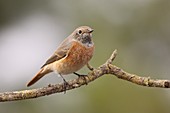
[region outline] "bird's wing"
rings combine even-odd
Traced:
[[[59,60],[65,57],[66,55],[67,57],[68,52],[72,46],[72,42],[68,40],[65,40],[59,47],[55,52],[45,63],[41,68],[42,68],[47,65],[54,62]]]

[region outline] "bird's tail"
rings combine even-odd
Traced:
[[[27,85],[27,87],[31,86],[32,85],[45,75],[51,72],[50,70],[43,68],[41,68],[41,69],[34,77]]]

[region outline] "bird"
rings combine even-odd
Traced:
[[[54,53],[45,63],[40,69],[38,73],[33,77],[31,81],[28,82],[27,87],[31,86],[44,76],[48,74],[49,73],[54,72],[62,77],[64,83],[64,87],[66,91],[66,87],[67,83],[63,76],[68,75],[72,73],[79,76],[80,77],[81,75],[77,73],[76,72],[86,65],[88,66],[89,65],[88,63],[92,57],[94,52],[94,43],[92,39],[92,33],[94,30],[88,26],[81,26],[76,29],[62,42]]]

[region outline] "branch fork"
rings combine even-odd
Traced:
[[[117,50],[114,50],[112,54],[108,60],[102,65],[97,68],[94,68],[88,64],[87,65],[87,66],[91,72],[90,71],[86,77],[85,75],[85,79],[81,78],[74,79],[66,82],[69,84],[66,86],[66,90],[72,90],[72,89],[80,87],[95,80],[96,79],[106,74],[114,75],[115,76],[120,79],[121,79],[134,83],[138,85],[149,87],[169,88],[170,88],[170,80],[166,80],[152,79],[149,77],[141,77],[137,75],[129,73],[118,67],[114,65],[112,65],[112,63],[116,57],[117,53]],[[0,93],[0,102],[10,101],[14,101],[27,99],[36,98],[40,97],[57,93],[63,92],[65,91],[64,84],[65,83],[60,83],[58,84],[52,85],[50,84],[46,87],[39,88],[35,89],[25,90],[20,91],[6,92]]]

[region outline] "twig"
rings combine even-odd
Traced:
[[[66,90],[69,90],[80,87],[81,86],[86,84],[87,83],[91,82],[96,79],[106,74],[109,74],[114,75],[119,78],[125,80],[129,81],[136,84],[149,87],[155,87],[166,88],[170,88],[170,80],[156,80],[152,79],[149,77],[141,77],[134,74],[131,74],[114,65],[111,64],[115,58],[117,54],[117,50],[115,50],[112,54],[110,58],[102,65],[97,68],[96,69],[90,66],[91,69],[93,69],[93,71],[89,72],[87,76],[85,76],[86,78],[86,80],[82,79],[84,78],[79,78],[68,81],[68,86],[67,84]],[[64,92],[65,90],[63,87],[64,84],[62,83],[54,85],[50,85],[46,87],[34,89],[28,90],[19,91],[9,92],[0,93],[0,102],[10,101],[14,101],[27,99],[36,98],[47,95],[50,95],[56,93]]]

